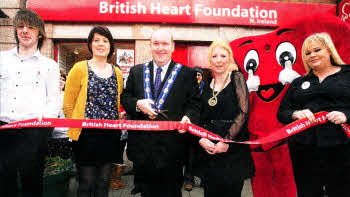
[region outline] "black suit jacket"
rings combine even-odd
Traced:
[[[184,158],[185,146],[189,139],[189,134],[179,134],[177,130],[172,131],[129,131],[128,148],[128,158],[139,165],[151,165],[157,167],[163,167],[183,161]],[[166,99],[162,108],[164,110],[169,110],[163,113],[169,117],[167,118],[160,114],[157,116],[156,121],[180,121],[185,114],[190,118],[191,122],[195,123],[199,121],[199,116],[198,112],[200,107],[199,95],[199,91],[195,90],[195,81],[192,74],[192,69],[186,66],[182,66]],[[139,64],[131,68],[128,79],[127,80],[126,87],[121,96],[121,103],[131,120],[151,120],[142,112],[136,112],[136,104],[137,100],[144,99],[143,72],[143,64]],[[171,61],[165,76],[161,84],[160,90],[161,90],[176,63]],[[154,99],[153,68],[153,60],[147,65],[150,67],[151,87]]]

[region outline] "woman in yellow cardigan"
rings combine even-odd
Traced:
[[[116,120],[120,119],[120,95],[123,89],[123,85],[122,72],[116,67],[106,62],[112,55],[114,51],[113,42],[113,38],[108,28],[101,26],[96,26],[90,32],[88,38],[88,48],[93,57],[92,59],[76,63],[69,73],[66,82],[66,86],[64,98],[63,109],[66,117],[76,119],[105,119]],[[73,140],[73,150],[77,160],[79,186],[78,191],[78,197],[107,197],[109,188],[109,180],[112,170],[113,164],[120,150],[120,131],[114,130],[92,129],[70,128],[67,135]]]

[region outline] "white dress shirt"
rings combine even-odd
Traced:
[[[11,122],[40,117],[55,118],[58,116],[59,108],[59,68],[56,62],[46,57],[42,56],[39,50],[32,56],[24,59],[20,58],[17,52],[17,48],[12,49],[12,50],[0,52],[0,120],[6,122]]]
[[[58,139],[59,138],[68,138],[67,133],[68,132],[68,128],[64,127],[55,127],[52,132],[52,138]],[[58,118],[60,118],[64,119],[65,117],[62,106],[63,106],[63,102],[64,92],[62,92],[60,93],[59,104],[59,109]]]
[[[161,67],[160,68],[162,69],[161,76],[161,80],[162,82],[165,76],[169,66],[171,62],[171,59],[168,63]],[[153,66],[154,64],[153,71],[153,75],[154,73],[153,78],[153,82],[155,83],[156,74],[157,72],[157,68],[159,68],[159,67],[153,60]]]
[[[171,62],[171,59],[168,63],[161,67],[160,68],[162,69],[161,76],[161,80],[162,82],[165,76],[169,66]],[[160,67],[155,63],[157,62],[153,61],[153,84],[155,84],[155,80],[157,71],[157,67],[158,68]],[[137,106],[136,104],[136,112],[140,112],[141,111]],[[125,85],[124,87],[126,87]]]

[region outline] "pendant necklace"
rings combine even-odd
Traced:
[[[217,93],[214,92],[215,88],[215,81],[216,81],[214,77],[214,80],[212,92],[212,96],[213,95],[208,101],[208,104],[212,107],[216,105],[217,103],[217,96],[223,89],[224,88],[227,81],[229,77],[229,75],[228,73],[222,85],[222,86]]]

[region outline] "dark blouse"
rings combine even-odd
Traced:
[[[239,141],[243,141],[248,140],[248,132],[246,124],[247,124],[249,107],[249,94],[244,77],[241,72],[232,72],[231,77],[231,82],[218,94],[217,99],[218,103],[214,106],[209,106],[208,101],[212,96],[212,89],[210,86],[211,79],[208,80],[203,89],[203,93],[201,97],[201,112],[200,114],[201,126],[206,129],[225,138],[233,139]],[[213,171],[218,171],[226,176],[231,176],[232,180],[242,179],[250,177],[253,175],[254,168],[250,150],[248,145],[233,143],[229,143],[229,148],[227,152],[213,155],[208,154],[199,144],[197,140],[197,144],[194,168],[202,169],[202,173]]]
[[[311,71],[306,75],[298,78],[293,81],[281,102],[277,115],[280,122],[284,124],[288,124],[294,121],[292,118],[292,114],[294,111],[308,109],[314,113],[325,111],[329,112],[334,111],[339,111],[345,113],[349,124],[350,112],[350,66],[346,65],[342,66],[340,71],[327,77],[320,83],[318,77]],[[296,135],[291,137],[291,141],[304,144],[311,144],[319,146],[329,146],[347,143],[350,141],[342,129],[340,125],[336,125],[330,122],[324,124],[312,127]]]
[[[120,159],[120,130],[85,128],[84,127],[78,141],[73,141],[73,151],[78,165],[88,165],[93,166],[97,163],[105,163],[118,162]],[[118,120],[117,96],[118,96],[117,80],[114,68],[112,76],[105,78],[98,77],[91,69],[90,65],[88,65],[88,78],[87,97],[85,109],[85,117],[88,119],[99,119]]]
[[[231,77],[231,81],[218,95],[218,101],[217,105],[213,106],[209,106],[208,101],[212,96],[212,90],[210,87],[210,83],[212,79],[209,79],[208,82],[204,88],[203,91],[201,110],[201,115],[200,119],[203,125],[205,126],[212,123],[220,127],[226,127],[216,129],[217,134],[224,138],[235,139],[248,119],[249,103],[249,93],[247,89],[245,80],[243,75],[239,72],[233,72]]]
[[[118,93],[116,73],[113,68],[113,73],[111,77],[107,78],[102,78],[97,76],[91,69],[90,65],[88,65],[88,84],[87,97],[85,115],[88,119],[103,119],[116,120],[118,119],[117,104],[117,97]]]

